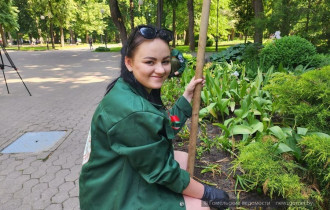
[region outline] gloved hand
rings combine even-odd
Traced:
[[[204,192],[203,196],[201,200],[206,201],[210,207],[216,208],[222,210],[228,208],[229,198],[228,194],[224,191],[220,189],[203,184],[204,186]]]

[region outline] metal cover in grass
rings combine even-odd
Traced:
[[[28,132],[23,135],[0,152],[3,153],[23,153],[36,152],[45,151],[51,148],[58,141],[65,135],[66,131],[51,131],[47,132]]]

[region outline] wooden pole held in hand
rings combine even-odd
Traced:
[[[197,135],[198,131],[199,112],[201,96],[202,84],[198,84],[194,90],[193,101],[192,119],[189,143],[188,154],[188,163],[187,170],[190,174],[191,177],[193,177],[195,160]],[[203,2],[200,29],[198,47],[197,58],[197,62],[195,74],[195,79],[199,79],[203,77],[203,71],[205,56],[205,49],[206,45],[207,33],[209,18],[209,13],[211,0],[204,0]]]

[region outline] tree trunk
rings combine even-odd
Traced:
[[[163,11],[163,4],[164,0],[158,0],[157,9],[157,27],[160,28],[162,27]]]
[[[310,16],[311,4],[311,0],[308,0],[308,7],[307,11],[306,24],[305,28],[306,36],[308,34],[309,26]]]
[[[1,33],[3,47],[7,47],[7,40],[4,29],[3,28],[1,23],[0,26],[0,35]]]
[[[284,36],[289,35],[290,31],[290,27],[291,23],[290,18],[292,16],[290,6],[291,8],[290,0],[282,0],[282,4],[283,18],[280,27],[281,36],[283,37]]]
[[[55,38],[54,37],[53,24],[51,19],[50,28],[50,36],[52,45],[52,49],[55,49]]]
[[[88,31],[86,31],[85,40],[88,45],[89,42],[89,36]]]
[[[29,40],[29,44],[32,45],[33,43],[33,38],[31,33],[28,34]]]
[[[193,0],[188,0],[187,7],[188,5],[189,21],[189,48],[191,52],[195,51],[195,47],[194,32],[194,11]]]
[[[73,33],[72,28],[69,29],[70,35],[70,44],[75,44],[76,43],[74,38],[74,34]]]
[[[172,7],[172,11],[173,15],[172,19],[173,17],[172,22],[172,26],[173,36],[172,47],[175,48],[176,44],[176,35],[175,37],[176,30],[176,26],[175,22],[176,18],[176,8],[173,4]]]
[[[231,41],[233,41],[235,36],[235,29],[232,28],[231,30],[231,34],[230,35]]]
[[[53,23],[52,18],[49,18],[50,22],[50,36],[52,45],[52,49],[55,49],[54,40],[53,25]],[[50,8],[51,15],[52,17],[54,13],[53,13],[51,1],[48,1],[49,8]]]
[[[186,31],[184,41],[184,45],[189,45],[189,29],[187,29],[186,28],[185,33]]]
[[[13,45],[13,39],[9,31],[8,33],[8,37],[10,41],[10,44]]]
[[[134,4],[133,0],[130,0],[130,18],[131,32],[133,31],[134,27]]]
[[[60,39],[61,43],[61,47],[64,47],[64,35],[63,28],[61,25],[60,30],[61,41]]]
[[[262,44],[263,34],[263,24],[259,23],[261,22],[259,21],[263,19],[263,12],[264,10],[263,5],[263,1],[261,0],[253,0],[252,3],[256,21],[255,26],[254,43],[258,43]]]
[[[118,2],[117,0],[109,0],[109,4],[111,15],[112,18],[114,23],[119,31],[120,35],[120,39],[121,39],[123,45],[125,45],[127,41],[127,33],[121,13],[119,9]]]

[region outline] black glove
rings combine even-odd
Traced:
[[[207,185],[204,185],[204,192],[203,196],[201,200],[206,201],[210,207],[216,208],[222,210],[228,208],[229,201],[229,197],[228,194],[224,191],[220,189],[214,188],[216,187],[211,187]]]

